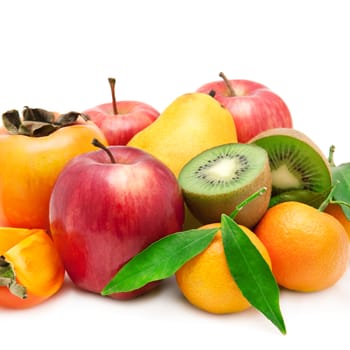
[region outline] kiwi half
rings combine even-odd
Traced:
[[[249,143],[258,145],[267,151],[269,158],[272,175],[272,186],[271,203],[276,204],[282,201],[294,200],[306,203],[315,207],[319,206],[327,196],[331,190],[332,182],[330,166],[328,161],[317,145],[307,136],[303,133],[293,128],[275,128],[263,132],[254,137]]]
[[[263,187],[266,187],[266,191],[246,205],[235,217],[236,222],[247,227],[253,227],[259,220],[268,208],[271,192],[272,179],[267,152],[262,148],[254,144],[230,143],[211,148],[197,155],[184,165],[179,174],[178,180],[183,192],[185,202],[193,215],[203,224],[219,222],[223,213],[230,215],[236,207],[239,204],[249,196]]]

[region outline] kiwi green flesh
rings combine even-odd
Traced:
[[[331,175],[329,167],[322,154],[309,144],[297,138],[284,135],[270,135],[254,141],[255,144],[263,148],[267,151],[269,158],[272,175],[272,196],[290,190],[306,190],[320,193],[329,191],[331,187]]]
[[[247,184],[257,177],[264,167],[268,157],[265,150],[255,145],[232,143],[214,147],[201,153],[185,164],[178,177],[180,185],[185,192],[196,193],[205,196],[220,195],[224,198],[233,192]]]
[[[244,207],[235,218],[237,223],[250,227],[254,226],[265,212],[269,203],[271,192],[271,175],[268,156],[266,151],[260,147],[252,144],[242,144],[236,143],[215,147],[201,153],[186,164],[181,171],[178,178],[181,187],[183,191],[185,201],[192,214],[203,224],[215,222],[219,222],[223,213],[229,215],[236,207],[240,203],[250,195],[262,187],[266,187],[267,191],[262,195],[255,199]]]
[[[329,191],[325,192],[316,192],[302,189],[300,190],[289,190],[278,194],[271,197],[269,207],[271,207],[280,203],[288,201],[295,201],[304,203],[314,207],[319,208],[326,198]]]

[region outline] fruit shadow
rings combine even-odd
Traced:
[[[64,283],[60,290],[58,294],[73,294],[90,298],[95,298],[99,300],[104,300],[108,303],[127,304],[137,304],[146,302],[157,298],[166,291],[169,287],[169,281],[165,280],[161,281],[153,288],[144,293],[132,298],[123,300],[124,299],[118,299],[107,296],[103,296],[98,293],[91,292],[83,289],[73,283],[69,276],[66,276]]]

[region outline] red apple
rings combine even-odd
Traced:
[[[146,152],[136,148],[120,145],[122,146],[110,146],[101,150],[92,151],[76,157],[62,170],[55,184],[50,201],[50,227],[53,240],[60,253],[68,275],[74,284],[84,290],[99,293],[123,265],[134,256],[153,242],[169,234],[182,230],[184,219],[184,204],[182,194],[176,178],[167,166]],[[159,283],[151,283],[135,291],[110,294],[113,299],[128,299],[144,293]]]
[[[115,96],[115,78],[109,78],[109,82],[111,87],[112,97],[112,102],[99,105],[93,108],[84,111],[97,126],[101,129],[105,136],[109,145],[126,145],[133,136],[153,122],[159,116],[159,112],[151,106],[143,102],[130,100],[120,101],[117,102]]]
[[[215,99],[219,101],[222,105],[228,109],[232,115],[236,126],[238,142],[246,143],[254,136],[265,130],[278,127],[292,127],[292,119],[291,114],[285,102],[275,93],[262,84],[247,80],[228,80],[223,73],[219,73],[223,80],[208,83],[200,87],[197,92],[212,93]]]

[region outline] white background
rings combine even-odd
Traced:
[[[14,108],[21,109],[25,105],[63,112],[83,110],[108,101],[110,96],[107,78],[113,75],[117,81],[117,99],[136,99],[148,103],[161,111],[180,94],[193,91],[204,83],[217,79],[221,70],[230,78],[245,78],[265,84],[282,97],[290,108],[296,128],[308,134],[327,155],[330,144],[336,144],[335,163],[350,161],[348,136],[350,63],[349,39],[350,31],[348,4],[347,0],[289,1],[267,0],[156,1],[152,0],[99,1],[22,1],[2,1],[0,7],[0,112]],[[254,309],[239,314],[223,316],[210,315],[193,308],[183,300],[172,278],[164,283],[162,287],[146,296],[127,302],[116,301],[79,291],[68,281],[58,295],[34,309],[16,312],[0,309],[2,347],[41,349],[48,348],[55,349],[79,347],[118,348],[174,349],[226,348],[261,346],[272,349],[283,348],[330,346],[336,343],[348,343],[350,308],[350,270],[332,289],[318,293],[304,294],[281,291],[281,306],[287,327],[287,335],[283,337],[272,324]]]

